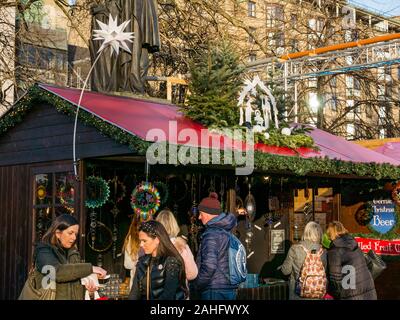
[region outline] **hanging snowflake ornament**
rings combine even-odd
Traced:
[[[114,51],[118,56],[120,47],[124,50],[130,53],[131,52],[126,42],[131,42],[134,37],[133,32],[123,32],[129,24],[130,20],[125,21],[120,25],[118,25],[117,16],[114,21],[114,19],[110,13],[108,25],[98,20],[96,20],[100,28],[97,30],[93,30],[94,34],[93,40],[103,40],[102,44],[97,53],[99,53],[107,47],[110,46],[111,48],[111,56]]]

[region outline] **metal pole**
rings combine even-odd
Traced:
[[[294,107],[295,115],[294,122],[297,123],[298,123],[298,85],[297,81],[295,81],[294,86]]]

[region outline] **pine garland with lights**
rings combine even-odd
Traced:
[[[358,163],[335,160],[327,158],[309,158],[305,159],[297,156],[282,156],[255,151],[255,166],[256,170],[267,172],[285,172],[294,174],[300,176],[305,176],[311,174],[320,174],[332,176],[353,176],[373,178],[377,180],[386,179],[396,180],[400,179],[400,168],[389,164],[365,163]],[[27,113],[35,104],[43,103],[48,103],[54,106],[60,112],[71,116],[75,116],[75,108],[72,108],[70,103],[57,96],[42,89],[36,85],[32,87],[26,95],[9,111],[0,119],[0,136],[8,130],[23,121],[24,117]],[[93,126],[103,134],[120,143],[129,147],[137,155],[144,156],[151,143],[144,141],[139,138],[112,125],[105,122],[96,116],[85,111],[81,110],[79,114],[79,118],[84,124]],[[198,154],[197,163],[201,163],[200,158],[202,149],[194,149]],[[183,148],[187,149],[187,154],[191,148],[186,146],[178,146],[178,151]],[[221,150],[221,164],[224,164],[224,152]],[[166,144],[167,156],[169,159],[168,152],[169,146]],[[208,151],[211,156],[211,150]]]

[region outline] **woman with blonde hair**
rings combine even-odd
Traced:
[[[377,296],[372,276],[368,269],[365,257],[358,245],[356,240],[351,236],[341,222],[337,221],[329,222],[326,233],[331,243],[328,253],[329,287],[329,293],[337,299],[346,300],[376,300]]]
[[[290,275],[289,286],[289,300],[299,300],[303,299],[296,290],[296,282],[298,282],[300,277],[302,268],[308,253],[320,254],[321,260],[324,268],[326,271],[327,261],[326,251],[322,247],[321,243],[322,235],[322,230],[319,224],[315,222],[309,222],[305,227],[302,239],[299,243],[291,246],[284,262],[281,267],[281,270],[284,275]]]
[[[140,246],[139,235],[139,229],[138,222],[136,216],[134,216],[131,223],[127,234],[125,238],[123,247],[124,257],[124,268],[130,270],[130,289],[132,285],[136,269],[136,265],[138,261],[139,257]]]
[[[184,263],[187,280],[192,280],[196,278],[198,273],[198,269],[192,253],[187,243],[183,238],[178,236],[180,229],[176,220],[173,214],[170,210],[162,210],[157,216],[156,221],[160,222],[165,228],[172,242],[182,257]]]

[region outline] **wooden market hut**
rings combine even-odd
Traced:
[[[57,214],[67,212],[72,213],[79,219],[81,227],[80,249],[87,260],[91,260],[90,253],[85,251],[89,217],[84,201],[86,177],[93,173],[110,174],[119,166],[127,173],[134,167],[140,181],[139,172],[143,173],[145,167],[146,133],[154,127],[169,133],[169,120],[177,120],[177,130],[189,128],[199,132],[203,127],[179,114],[176,106],[159,101],[87,92],[82,100],[77,132],[77,153],[79,160],[79,180],[73,179],[72,145],[74,118],[80,90],[40,84],[32,87],[0,120],[0,299],[16,299],[23,285],[32,261],[33,244],[45,230],[45,215],[49,221]],[[271,222],[275,227],[280,218],[281,224],[276,230],[285,230],[284,241],[293,241],[296,237],[294,226],[297,200],[302,211],[310,189],[313,196],[313,207],[317,201],[314,196],[322,197],[321,192],[327,192],[328,201],[324,198],[318,205],[325,206],[324,202],[329,203],[330,220],[340,219],[349,227],[350,231],[359,232],[352,219],[357,203],[341,205],[341,188],[343,181],[356,178],[360,185],[364,183],[376,183],[377,179],[391,181],[400,177],[400,162],[376,153],[315,128],[311,134],[320,151],[303,148],[294,151],[290,149],[256,144],[255,172],[261,179],[261,189],[271,187],[268,195],[261,190],[260,196],[272,201],[267,205],[260,205],[256,209],[264,212],[277,205],[275,199],[285,192],[287,200],[279,198],[279,208],[286,208],[274,221],[274,215],[265,216],[262,212],[253,222],[260,229],[272,229]],[[217,176],[225,175],[227,180],[235,181],[233,166],[192,166],[158,165],[151,169],[150,175],[159,174],[157,170],[182,174],[202,171],[206,174],[212,172]],[[254,237],[253,246],[268,246],[267,254],[262,250],[256,250],[249,265],[251,272],[257,273],[279,255],[284,257],[279,244],[275,249],[270,246],[271,239],[264,234]],[[68,184],[73,185],[73,202],[62,199],[59,187]],[[37,203],[39,179],[46,179],[47,183],[40,202]],[[166,138],[172,144],[173,139],[167,133]],[[243,197],[248,193],[249,189],[242,189]],[[204,147],[200,140],[193,145]],[[129,204],[123,209],[129,211]],[[199,197],[203,194],[197,189]],[[325,188],[331,184],[334,188]],[[293,201],[293,192],[297,199]]]

